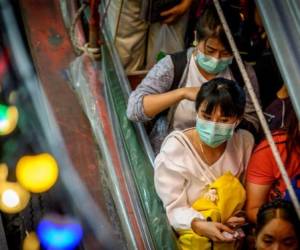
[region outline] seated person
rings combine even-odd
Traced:
[[[256,249],[259,250],[271,249],[292,250],[298,250],[300,246],[299,237],[300,227],[300,223],[294,208],[290,202],[283,200],[275,200],[271,202],[264,205],[260,208],[257,216],[256,235]]]
[[[162,141],[169,132],[173,130],[184,129],[193,126],[195,123],[196,113],[194,109],[194,102],[199,89],[202,84],[217,77],[222,77],[230,80],[235,79],[242,85],[240,74],[233,59],[233,55],[227,40],[216,10],[214,6],[208,5],[197,25],[197,32],[198,44],[195,48],[191,48],[186,52],[179,54],[181,61],[172,61],[174,57],[168,55],[157,63],[150,71],[146,77],[136,89],[131,94],[128,101],[127,112],[128,119],[138,122],[146,122],[151,120],[157,118],[150,136],[150,141],[154,147],[154,151],[158,152]],[[248,129],[254,133],[258,131],[259,125],[256,113],[253,104],[250,99],[247,91],[246,107],[242,122],[244,128]],[[223,9],[231,30],[233,34],[238,33],[240,20],[239,12],[232,8],[227,3]],[[247,70],[254,89],[258,96],[258,85],[254,71],[251,66],[246,64]],[[184,62],[181,75],[178,67]],[[167,111],[167,115],[157,116],[163,111]]]
[[[281,198],[288,198],[289,196],[286,190],[286,186],[274,158],[268,143],[265,139],[258,145],[254,151],[247,169],[246,184],[247,199],[246,206],[246,211],[248,219],[252,222],[256,222],[256,217],[258,209],[269,200],[280,197]],[[288,175],[295,185],[296,191],[298,188],[299,181],[295,181],[299,178],[300,172],[300,138],[299,123],[295,113],[290,110],[288,121],[287,130],[279,130],[273,133],[273,139],[278,149]]]
[[[221,233],[224,231],[232,233],[231,229],[223,223],[236,224],[244,223],[244,219],[234,216],[236,212],[243,207],[245,199],[245,190],[239,181],[243,178],[244,171],[252,152],[254,138],[247,130],[236,129],[244,113],[246,100],[244,91],[236,82],[222,78],[215,78],[203,84],[197,95],[195,103],[196,117],[195,127],[190,128],[183,131],[173,131],[163,142],[160,152],[154,162],[155,173],[154,174],[156,190],[164,205],[171,226],[181,235],[179,241],[183,249],[192,249],[193,244],[202,245],[199,249],[207,249],[200,242],[205,237],[212,241],[224,242],[233,241],[232,237]],[[220,183],[224,184],[219,192],[217,187]],[[208,198],[206,204],[202,199],[206,197]],[[219,211],[216,215],[211,209]],[[223,177],[227,180],[231,178],[231,181],[224,181]],[[228,191],[222,193],[223,188]],[[232,187],[233,183],[237,184]]]

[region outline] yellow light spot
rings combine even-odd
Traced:
[[[57,164],[55,159],[49,154],[45,153],[34,156],[25,156],[21,158],[17,164],[16,171],[16,175],[17,179],[22,186],[28,190],[35,193],[39,193],[44,192],[50,189],[55,183],[58,177],[58,172],[59,172]]]
[[[40,248],[40,243],[37,236],[35,232],[30,232],[25,238],[23,242],[23,249],[21,250],[39,250]]]
[[[6,181],[8,174],[8,168],[6,164],[5,163],[1,163],[0,166],[0,181]]]

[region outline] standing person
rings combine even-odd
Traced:
[[[194,109],[194,101],[200,86],[207,81],[217,77],[223,77],[227,79],[236,79],[242,86],[243,84],[235,63],[232,64],[233,60],[233,56],[214,5],[209,5],[197,23],[197,32],[198,44],[195,48],[191,48],[186,52],[172,56],[168,55],[157,63],[151,70],[136,90],[132,92],[128,100],[127,113],[128,118],[137,122],[146,122],[158,117],[157,115],[163,111],[168,110],[167,115],[161,116],[156,121],[150,135],[150,140],[154,148],[154,152],[158,152],[161,142],[170,131],[191,127],[195,122],[196,113]],[[247,92],[246,110],[242,122],[242,126],[255,133],[259,126],[255,110]],[[226,4],[223,9],[232,33],[237,34],[239,30],[240,18],[239,12],[235,9]],[[258,86],[255,74],[251,66],[246,64],[247,70],[254,89],[258,96]],[[180,70],[180,65],[183,65]]]
[[[243,90],[236,82],[222,78],[215,78],[203,84],[197,95],[195,103],[196,117],[196,126],[182,131],[173,131],[164,141],[160,151],[154,162],[154,180],[156,190],[164,205],[170,224],[180,234],[179,243],[183,249],[210,249],[211,243],[216,247],[221,242],[234,242],[233,231],[228,226],[238,226],[244,223],[244,219],[235,215],[243,207],[245,200],[245,191],[239,180],[243,179],[244,171],[250,157],[254,143],[253,136],[248,131],[236,128],[244,113],[245,105],[245,94]],[[228,244],[217,249],[235,249],[235,244]]]
[[[259,250],[298,250],[300,246],[299,241],[300,223],[296,213],[291,203],[284,200],[276,200],[262,206],[259,211],[257,216],[256,235],[256,249]]]
[[[174,31],[181,44],[181,49],[184,49],[184,39],[188,18],[188,13],[192,0],[187,0],[173,1],[174,2],[180,2],[169,9],[160,12],[161,20],[150,24],[145,15],[144,18],[142,12],[147,12],[147,10],[154,1],[144,0],[115,0],[110,2],[108,21],[110,28],[111,34],[126,72],[129,73],[145,69],[145,66],[152,67],[155,62],[156,55],[153,50],[161,28],[163,23],[169,25]],[[168,51],[168,53],[174,53],[177,51]]]
[[[256,216],[259,208],[269,200],[272,200],[276,198],[289,198],[285,184],[275,160],[273,154],[267,141],[263,140],[255,149],[252,156],[247,169],[246,184],[247,199],[246,206],[246,211],[248,219],[252,222],[256,222]],[[288,119],[289,123],[287,126],[287,130],[279,130],[273,133],[273,139],[278,149],[288,175],[294,184],[294,186],[296,193],[298,189],[298,200],[300,196],[299,192],[300,188],[299,184],[300,174],[300,125],[297,119],[295,112],[291,111]]]

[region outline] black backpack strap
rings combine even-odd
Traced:
[[[174,77],[170,90],[172,90],[177,89],[181,79],[187,63],[187,50],[186,50],[171,54],[170,54],[174,67]]]
[[[241,87],[244,87],[245,85],[243,78],[239,69],[235,58],[234,57],[232,64],[230,65],[230,69],[235,80]]]

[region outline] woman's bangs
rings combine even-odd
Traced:
[[[231,97],[228,93],[224,91],[223,93],[223,91],[220,93],[212,93],[206,97],[204,101],[206,102],[205,113],[211,115],[218,106],[220,106],[221,110],[221,115],[225,117],[233,117],[237,116],[237,111],[234,103]]]

